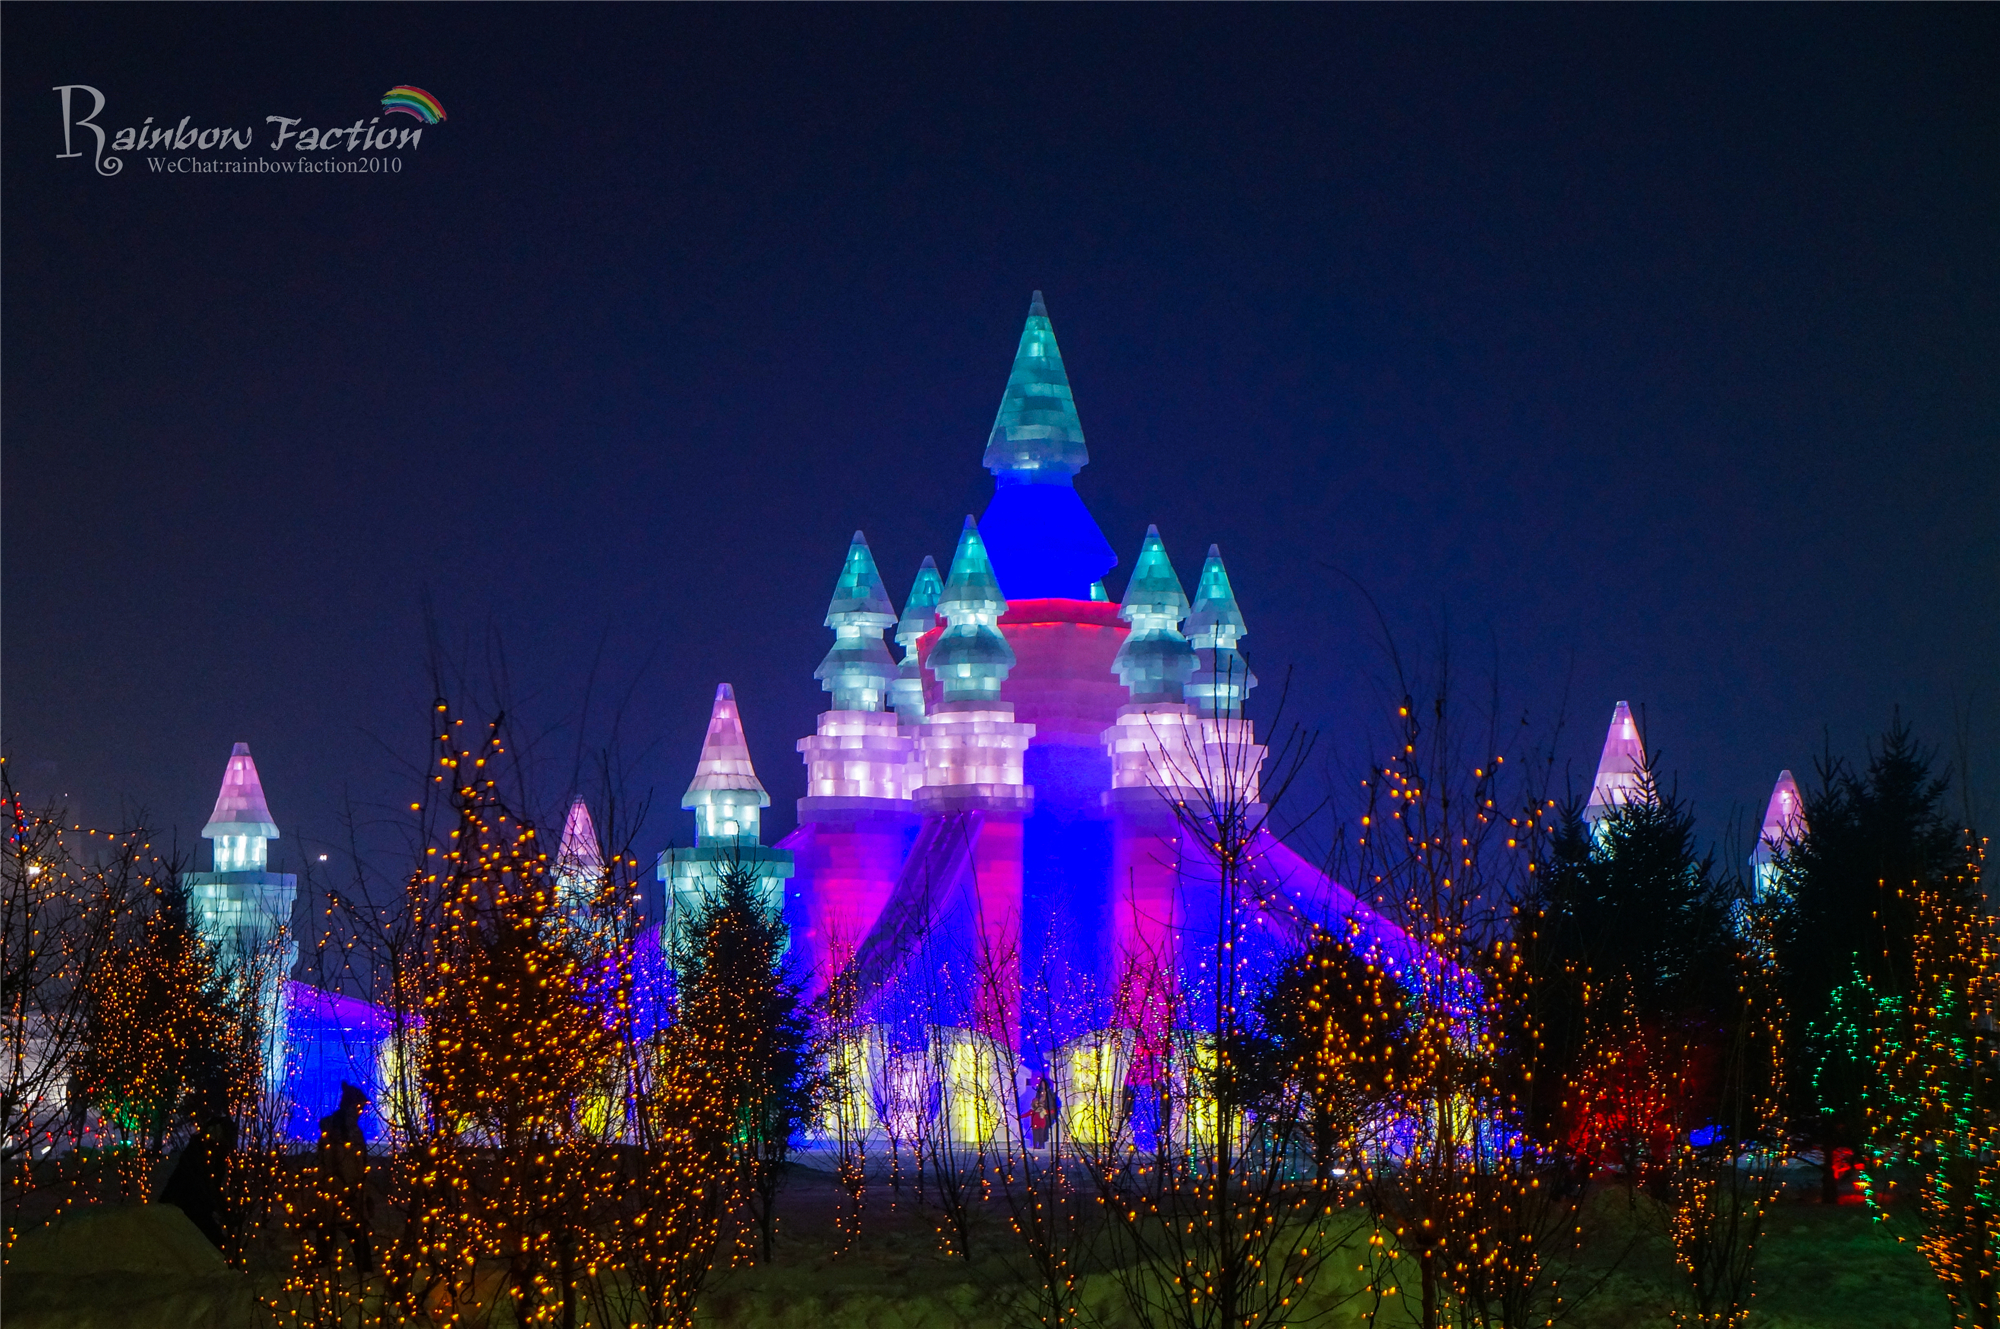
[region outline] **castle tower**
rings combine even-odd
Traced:
[[[1179,628],[1190,606],[1155,526],[1149,527],[1118,613],[1131,628],[1111,667],[1128,691],[1128,701],[1101,738],[1112,759],[1111,786],[1103,800],[1114,818],[1112,872],[1112,970],[1105,979],[1122,996],[1119,1026],[1157,1033],[1174,996],[1174,927],[1181,884],[1183,826],[1173,804],[1202,802],[1200,719],[1184,700],[1184,687],[1198,664],[1192,647]]]
[[[1013,704],[1001,699],[1001,687],[1017,658],[996,624],[1008,610],[976,522],[968,515],[937,609],[948,624],[928,650],[926,663],[938,683],[940,699],[925,720],[918,742],[925,763],[924,785],[914,793],[917,807],[927,813],[979,813],[978,830],[970,850],[982,976],[975,1002],[974,1027],[988,1037],[1005,1042],[1019,1040],[1018,981],[997,982],[997,969],[1011,968],[1018,975],[1023,876],[1022,824],[1034,801],[1034,789],[1025,782],[1022,760],[1036,727],[1015,721]]]
[[[1040,292],[1036,291],[982,461],[997,483],[994,496],[979,522],[998,582],[1009,602],[1049,598],[1092,600],[1092,585],[1116,564],[1116,556],[1074,488],[1074,476],[1090,460],[1070,384]]]
[[[246,743],[234,743],[213,812],[200,834],[212,842],[212,871],[186,875],[192,922],[224,959],[269,959],[270,968],[261,1002],[266,1031],[265,1070],[267,1087],[282,1083],[285,1067],[286,990],[298,952],[297,939],[279,940],[290,927],[297,886],[297,875],[268,872],[268,842],[280,836],[270,812],[255,763]]]
[[[1781,891],[1777,881],[1776,856],[1793,845],[1807,832],[1802,797],[1792,774],[1788,769],[1780,772],[1769,800],[1757,843],[1749,861],[1752,871],[1753,901],[1763,901],[1768,893]]]
[[[1638,800],[1645,755],[1643,743],[1627,702],[1621,700],[1615,707],[1590,795],[1584,810],[1585,821],[1594,828],[1615,806]]]
[[[1268,749],[1255,743],[1253,725],[1242,716],[1245,700],[1258,681],[1236,646],[1248,632],[1217,546],[1210,545],[1185,628],[1198,665],[1185,690],[1190,703],[1201,717],[1204,780],[1211,790],[1228,790],[1231,798],[1248,804],[1259,800],[1261,768]]]
[[[855,532],[825,620],[837,639],[816,674],[833,699],[833,707],[821,714],[816,734],[797,742],[807,767],[807,795],[797,803],[799,823],[812,831],[799,848],[816,889],[806,903],[804,940],[816,987],[850,962],[882,911],[915,832],[916,817],[909,786],[913,773],[920,773],[915,740],[896,711],[883,709],[901,676],[882,639],[883,631],[899,622],[863,534]],[[921,716],[921,681],[915,703]],[[913,622],[928,613],[904,615]]]
[[[655,875],[666,887],[665,951],[672,956],[681,921],[689,917],[719,884],[722,872],[738,866],[755,874],[759,894],[770,909],[782,916],[784,883],[794,872],[792,852],[763,846],[761,839],[761,809],[771,802],[754,770],[731,685],[719,684],[695,775],[681,806],[696,813],[695,847],[663,851]]]
[[[553,875],[556,880],[558,909],[573,929],[587,931],[590,925],[590,910],[603,882],[605,866],[594,823],[585,800],[579,796],[574,799],[566,816]]]
[[[1240,719],[1247,693],[1259,683],[1236,646],[1248,632],[1217,545],[1210,545],[1186,624],[1187,636],[1198,663],[1185,688],[1187,698],[1205,718]]]
[[[918,642],[936,626],[936,608],[943,591],[943,583],[933,558],[927,555],[920,566],[907,601],[896,627],[896,640],[904,652],[896,678],[891,684],[892,702],[902,724],[907,728],[921,724],[926,712]]]

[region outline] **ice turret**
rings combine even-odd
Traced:
[[[213,842],[213,870],[186,875],[190,912],[197,929],[226,959],[249,959],[255,964],[236,972],[249,973],[267,966],[282,980],[288,978],[297,956],[297,942],[286,939],[296,897],[297,876],[267,871],[268,841],[279,837],[248,745],[234,743],[212,815],[200,834]],[[281,980],[255,993],[243,993],[254,1000],[260,1018],[266,1086],[273,1089],[282,1082],[286,1065],[285,1031],[289,985]]]
[[[722,873],[738,869],[754,876],[758,894],[773,912],[783,909],[783,882],[794,873],[794,857],[789,850],[764,847],[761,842],[761,809],[771,801],[755,772],[731,684],[718,685],[695,776],[681,804],[696,813],[695,847],[667,850],[660,854],[655,874],[667,887],[664,953],[678,955],[680,929],[719,884]]]
[[[603,870],[604,864],[593,821],[586,801],[580,795],[573,800],[567,815],[559,847],[556,871],[559,877],[591,878]]]
[[[1156,526],[1150,525],[1118,614],[1132,628],[1111,664],[1134,703],[1183,701],[1184,686],[1197,665],[1192,648],[1178,626],[1188,614],[1190,605],[1165,551]]]
[[[1788,769],[1779,774],[1767,807],[1757,844],[1750,859],[1753,875],[1753,898],[1762,900],[1768,892],[1778,889],[1776,857],[1791,847],[1806,831],[1802,798],[1794,777]]]
[[[1016,661],[1015,654],[995,624],[1008,608],[975,520],[968,516],[936,611],[950,623],[930,650],[928,664],[938,680],[944,702],[997,702],[1003,680]]]
[[[814,674],[832,695],[834,710],[874,712],[883,710],[897,669],[881,635],[898,621],[863,532],[855,531],[824,624],[836,631],[836,641]]]
[[[696,845],[757,845],[761,839],[761,809],[771,801],[754,770],[731,684],[719,684],[695,776],[684,796],[682,807],[696,812]]]
[[[1040,291],[1035,291],[1006,389],[990,434],[982,465],[997,476],[1005,473],[1024,477],[1028,483],[1067,483],[1090,460],[1069,380]]]
[[[938,603],[943,591],[943,583],[933,558],[927,555],[921,565],[896,629],[896,641],[904,650],[897,677],[891,684],[891,698],[902,723],[908,725],[920,724],[925,713],[918,640],[936,625]]]
[[[863,534],[856,531],[826,621],[839,635],[816,675],[833,695],[833,707],[821,714],[816,734],[797,743],[807,765],[807,794],[799,806],[802,822],[827,812],[836,803],[849,810],[862,804],[877,806],[908,798],[914,742],[899,732],[899,713],[884,709],[899,672],[882,639],[882,632],[898,622]]]
[[[574,799],[566,816],[554,870],[559,906],[575,926],[581,928],[587,923],[587,910],[597,894],[605,866],[592,818],[585,800],[580,795]]]
[[[1618,805],[1640,799],[1641,775],[1645,762],[1644,746],[1627,702],[1621,700],[1615,707],[1590,796],[1584,811],[1586,821],[1594,825]]]
[[[1089,460],[1071,388],[1040,291],[1036,292],[982,462],[995,475],[996,494],[980,521],[1000,583],[1009,599],[1089,598],[1089,586],[1117,563],[1116,556],[1073,487],[1074,476]]]
[[[925,720],[918,744],[924,766],[921,786],[913,795],[923,811],[980,809],[992,813],[1021,811],[1032,803],[1033,791],[1023,776],[1023,756],[1035,726],[1014,722],[1014,706],[1001,698],[1002,684],[1016,663],[1016,654],[996,624],[1009,608],[996,580],[977,523],[968,515],[937,609],[948,625],[931,645],[926,662],[938,681],[941,699]]]
[[[263,871],[267,863],[267,840],[279,838],[280,832],[272,820],[254,761],[246,743],[235,742],[211,817],[200,834],[213,842],[213,871]]]
[[[1217,545],[1210,546],[1186,625],[1187,636],[1198,665],[1185,690],[1189,700],[1204,718],[1240,718],[1247,692],[1258,684],[1236,646],[1247,631]]]

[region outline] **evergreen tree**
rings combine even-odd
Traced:
[[[821,1085],[809,1026],[797,985],[784,976],[785,927],[777,912],[758,896],[756,875],[747,867],[731,864],[720,873],[719,882],[681,933],[675,1050],[705,1062],[708,1081],[720,1089],[732,1112],[734,1145],[740,1156],[764,1260],[771,1260],[776,1228],[775,1206],[793,1136],[812,1122]]]
[[[1642,1018],[1668,1017],[1714,1004],[1717,982],[1730,975],[1733,951],[1729,909],[1735,891],[1717,876],[1714,857],[1697,846],[1693,809],[1671,789],[1661,789],[1650,766],[1641,771],[1635,798],[1616,805],[1593,827],[1585,827],[1577,807],[1566,808],[1547,885],[1559,953],[1606,981],[1622,984]]]
[[[1586,1155],[1607,1154],[1625,1168],[1628,1185],[1656,1177],[1688,1132],[1726,1115],[1717,1100],[1723,1002],[1737,991],[1737,945],[1730,917],[1735,888],[1717,875],[1713,854],[1699,849],[1691,806],[1658,783],[1649,758],[1633,796],[1587,827],[1576,804],[1564,809],[1539,899],[1517,921],[1535,937],[1525,948],[1546,971],[1537,1056],[1551,1063],[1537,1068],[1550,1084],[1573,1079],[1581,1090],[1562,1108],[1540,1098],[1532,1128],[1549,1138],[1561,1131]]]
[[[1864,1142],[1864,1092],[1874,1071],[1872,1057],[1857,1034],[1853,1012],[1882,999],[1898,1000],[1911,990],[1916,900],[1921,891],[1937,891],[1947,903],[1983,908],[1971,879],[1958,870],[1960,836],[1943,811],[1947,780],[1933,775],[1933,754],[1924,750],[1898,714],[1871,753],[1866,771],[1857,773],[1831,756],[1819,763],[1819,787],[1805,798],[1805,832],[1778,857],[1780,897],[1773,906],[1775,938],[1793,1027],[1788,1035],[1790,1120],[1822,1149],[1824,1198],[1836,1197],[1835,1155]]]

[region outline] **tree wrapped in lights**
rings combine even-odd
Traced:
[[[1898,1171],[1914,1173],[1908,1188],[1923,1228],[1918,1244],[1947,1292],[1956,1324],[1987,1329],[2000,1322],[2000,1096],[2000,1047],[1994,1034],[2000,1017],[2000,945],[1991,916],[1977,903],[1986,845],[1970,838],[1965,862],[1956,878],[1938,886],[1913,885],[1905,897],[1912,923],[1911,984],[1905,995],[1875,1000],[1872,1038],[1877,1074],[1865,1098],[1867,1131],[1861,1189],[1876,1212],[1885,1216],[1896,1192]]]
[[[493,768],[505,754],[497,719],[474,744],[441,702],[433,784],[445,790],[451,830],[409,882],[412,914],[430,923],[423,965],[401,972],[403,1005],[420,1013],[423,1033],[415,1052],[424,1114],[413,1146],[429,1168],[439,1207],[415,1256],[462,1262],[469,1272],[481,1258],[506,1259],[506,1283],[518,1322],[574,1321],[585,1278],[601,1259],[597,1226],[618,1188],[617,1170],[605,1147],[624,1127],[621,1076],[632,991],[618,950],[576,924],[577,909],[556,875],[555,846],[509,808]]]
[[[1719,1005],[1713,1092],[1705,1104],[1707,1121],[1679,1136],[1665,1171],[1671,1241],[1685,1287],[1684,1304],[1675,1311],[1677,1323],[1708,1329],[1738,1329],[1749,1320],[1756,1256],[1766,1218],[1780,1186],[1777,1165],[1784,1155],[1784,1009],[1769,912],[1753,907],[1740,933],[1735,995]]]
[[[1804,832],[1777,854],[1773,941],[1784,978],[1788,1031],[1787,1115],[1793,1130],[1821,1153],[1823,1200],[1837,1199],[1839,1157],[1864,1145],[1869,1133],[1867,1098],[1877,1065],[1867,1040],[1855,1038],[1872,1000],[1914,991],[1913,950],[1921,929],[1914,915],[1921,894],[1935,892],[1958,908],[1981,907],[1957,858],[1957,836],[1941,810],[1947,782],[1932,775],[1933,760],[1899,717],[1872,748],[1866,768],[1858,771],[1830,756],[1818,762],[1819,785],[1805,793]]]
[[[1563,1280],[1575,1252],[1578,1206],[1586,1176],[1561,1129],[1577,1046],[1574,995],[1556,940],[1558,928],[1539,869],[1545,865],[1551,806],[1534,787],[1535,767],[1512,780],[1491,722],[1470,748],[1442,673],[1425,707],[1407,694],[1396,712],[1393,750],[1373,763],[1352,821],[1352,878],[1418,944],[1399,970],[1407,1023],[1390,1078],[1385,1139],[1362,1173],[1360,1191],[1376,1222],[1368,1272],[1378,1300],[1394,1294],[1412,1320],[1428,1329],[1449,1323],[1541,1325],[1563,1310]]]
[[[131,828],[105,836],[69,829],[53,806],[31,808],[13,782],[10,765],[0,757],[0,808],[6,813],[6,841],[0,848],[0,1049],[0,1169],[13,1187],[33,1180],[33,1170],[16,1165],[19,1159],[49,1151],[65,1136],[80,1144],[85,1098],[80,1080],[73,1080],[86,1044],[95,985],[88,980],[105,966],[129,930],[131,910],[152,892],[154,875],[162,871],[143,829]]]
[[[642,1088],[635,1098],[639,1173],[617,1215],[611,1241],[631,1283],[627,1314],[651,1325],[690,1325],[710,1273],[724,1255],[739,1213],[748,1205],[769,1259],[780,1170],[791,1136],[815,1115],[819,1083],[795,989],[782,978],[783,926],[763,901],[756,872],[747,865],[724,864],[715,887],[680,927],[675,955],[676,991],[670,1023],[641,1049]]]
[[[1396,1081],[1407,1028],[1404,993],[1385,965],[1356,948],[1352,940],[1326,936],[1292,959],[1257,1003],[1266,1072],[1254,1099],[1269,1104],[1290,1085],[1301,1086],[1310,1117],[1307,1129],[1315,1177],[1326,1186],[1355,1162],[1354,1145],[1367,1131]]]
[[[1276,1083],[1266,1074],[1248,952],[1252,920],[1278,905],[1258,873],[1270,814],[1310,755],[1310,739],[1295,733],[1274,758],[1277,777],[1260,789],[1265,749],[1251,740],[1247,722],[1232,717],[1178,725],[1179,713],[1156,703],[1133,727],[1151,740],[1152,785],[1164,792],[1189,854],[1181,870],[1215,929],[1205,945],[1206,991],[1153,988],[1137,1039],[1133,1111],[1153,1134],[1151,1150],[1104,1150],[1089,1160],[1107,1228],[1111,1269],[1135,1315],[1145,1322],[1195,1329],[1263,1329],[1299,1319],[1329,1260],[1366,1224],[1331,1175],[1294,1163],[1312,1152],[1319,1074],[1342,1050],[1329,1040],[1310,1055],[1314,1078],[1286,1074]],[[1144,647],[1119,657],[1143,682],[1185,676],[1166,625],[1149,625]],[[1349,1120],[1328,1147],[1328,1156],[1359,1157],[1360,1142]],[[1172,957],[1140,957],[1141,964],[1171,966]],[[1158,537],[1150,532],[1142,562],[1154,552]]]
[[[127,1138],[134,1139],[148,1157],[159,1155],[183,1116],[232,1113],[254,1099],[261,1070],[253,1022],[215,955],[189,918],[187,897],[172,872],[153,878],[151,896],[120,926],[120,943],[82,978],[86,993],[86,1029],[79,1068],[82,1091]]]
[[[597,855],[589,872],[559,857],[557,843],[514,810],[526,796],[501,784],[503,772],[514,775],[499,719],[472,730],[441,700],[433,710],[432,755],[426,794],[414,803],[417,857],[395,908],[372,909],[363,890],[333,904],[354,939],[373,945],[373,978],[392,1016],[378,1105],[390,1150],[371,1165],[372,1186],[398,1216],[384,1251],[390,1308],[440,1319],[485,1315],[504,1293],[517,1323],[575,1324],[603,1299],[616,1264],[609,1234],[632,1170],[613,1147],[628,1131],[634,996],[628,949],[633,865],[624,854]],[[344,1268],[346,1244],[325,1250],[327,1201],[315,1195],[309,1180],[289,1202],[300,1246],[280,1309],[293,1321],[348,1316],[375,1304],[365,1281]]]

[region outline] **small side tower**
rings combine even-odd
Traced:
[[[924,786],[915,795],[923,810],[1025,811],[1034,796],[1023,775],[1023,754],[1035,727],[1013,722],[1013,704],[1001,700],[1001,686],[1017,658],[997,625],[1008,606],[997,582],[976,522],[968,515],[937,609],[948,624],[929,651],[927,664],[937,680],[942,699],[926,719],[920,744],[925,760]]]
[[[1121,1028],[1136,1029],[1147,1042],[1160,1033],[1176,993],[1174,931],[1182,884],[1182,825],[1174,804],[1199,805],[1203,799],[1201,722],[1184,700],[1184,688],[1198,664],[1192,647],[1179,630],[1190,605],[1155,527],[1149,526],[1119,613],[1132,629],[1111,664],[1130,698],[1101,737],[1112,760],[1111,786],[1103,799],[1113,818],[1111,890],[1111,967],[1101,978],[1123,997],[1115,1018]]]
[[[1792,773],[1788,769],[1780,772],[1769,800],[1757,843],[1749,860],[1752,869],[1753,901],[1762,901],[1770,894],[1783,892],[1777,881],[1777,856],[1792,847],[1807,831],[1801,795]]]
[[[918,641],[936,626],[938,603],[943,591],[943,583],[933,558],[927,555],[922,562],[896,629],[895,639],[904,652],[896,679],[891,684],[892,702],[903,726],[912,727],[922,723],[926,711]]]
[[[589,911],[603,883],[605,866],[594,823],[585,800],[579,795],[573,801],[567,814],[553,874],[556,882],[558,909],[570,927],[578,931],[588,931],[590,926]]]
[[[1189,701],[1205,718],[1240,719],[1248,692],[1259,684],[1236,645],[1248,632],[1217,545],[1210,545],[1186,624],[1187,637],[1198,663],[1184,691]]]
[[[719,883],[722,872],[734,867],[746,868],[756,876],[758,890],[768,907],[782,916],[784,881],[794,874],[793,854],[788,850],[765,847],[761,840],[761,811],[771,800],[754,771],[732,686],[724,682],[718,686],[695,776],[684,796],[682,807],[696,813],[695,847],[663,851],[655,872],[666,887],[665,952],[672,956],[679,927]]]
[[[833,707],[821,714],[816,735],[797,742],[808,768],[807,795],[798,808],[802,819],[812,819],[822,800],[836,800],[848,808],[860,801],[887,807],[907,801],[908,759],[913,743],[899,732],[899,715],[884,709],[897,668],[881,636],[898,621],[863,533],[854,534],[825,622],[837,632],[836,641],[815,675],[833,698]]]
[[[1644,746],[1627,701],[1616,703],[1590,796],[1584,810],[1585,822],[1594,829],[1617,805],[1637,801],[1640,797],[1641,772],[1645,761]]]
[[[191,913],[197,928],[225,959],[269,958],[275,971],[261,1000],[265,1025],[265,1072],[267,1086],[274,1088],[283,1081],[288,981],[298,954],[296,938],[283,942],[280,954],[269,953],[290,926],[297,888],[297,876],[268,872],[268,842],[279,837],[248,745],[239,741],[233,745],[213,812],[200,834],[212,842],[213,863],[211,872],[187,874]]]
[[[850,963],[884,907],[917,826],[909,783],[922,769],[915,759],[916,738],[885,703],[902,680],[881,635],[898,621],[863,533],[854,534],[825,622],[838,636],[817,674],[834,705],[820,715],[816,733],[796,743],[807,767],[807,792],[797,803],[799,825],[811,833],[796,839],[801,867],[815,887],[805,903],[804,944],[815,989]],[[921,715],[921,680],[916,704]]]
[[[1149,526],[1118,614],[1132,627],[1111,666],[1128,691],[1129,700],[1103,737],[1113,761],[1111,803],[1121,802],[1121,791],[1137,790],[1156,803],[1159,791],[1194,791],[1200,787],[1199,761],[1201,742],[1193,711],[1184,702],[1185,686],[1198,665],[1194,650],[1179,628],[1190,606],[1155,526]]]
[[[1015,978],[981,983],[972,1017],[973,1028],[986,1037],[1009,1042],[1020,1036],[1018,975],[1023,882],[1023,823],[1034,802],[1034,789],[1025,782],[1023,758],[1036,727],[1015,721],[1013,704],[1001,699],[1001,686],[1017,659],[997,625],[1007,608],[975,520],[967,516],[938,607],[948,624],[928,651],[927,664],[938,682],[941,698],[925,720],[919,742],[925,766],[924,785],[914,794],[918,809],[930,814],[961,815],[971,838],[971,878],[980,948],[976,963],[984,973],[1012,967]]]
[[[1256,803],[1260,797],[1261,767],[1268,750],[1254,741],[1254,726],[1242,714],[1248,692],[1259,684],[1236,645],[1248,632],[1217,546],[1210,545],[1185,628],[1198,665],[1185,690],[1189,701],[1201,718],[1204,779],[1214,791],[1230,790],[1229,796],[1244,803]]]

